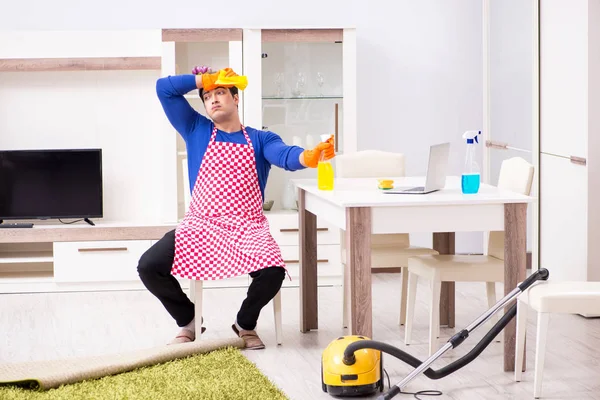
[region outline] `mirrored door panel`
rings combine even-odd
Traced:
[[[533,1],[513,0],[488,0],[488,63],[489,73],[487,83],[489,98],[489,128],[485,150],[487,154],[487,182],[496,186],[503,161],[518,156],[535,166],[535,161],[533,156],[535,116],[534,111],[534,103],[536,75],[534,69],[535,25],[534,16],[535,10]],[[533,207],[529,207],[528,212],[527,249],[532,252],[533,240]],[[534,184],[531,194],[537,196]]]

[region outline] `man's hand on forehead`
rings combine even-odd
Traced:
[[[212,71],[212,69],[211,68],[207,66],[202,65],[200,66],[195,66],[192,71],[192,74],[197,75],[207,73],[211,73]]]
[[[201,75],[203,89],[206,91],[211,91],[219,87],[223,87],[230,88],[235,86],[240,90],[244,90],[247,86],[248,82],[247,77],[238,75],[232,68],[225,68],[215,72],[209,66],[201,65],[193,67],[192,74],[197,75]]]

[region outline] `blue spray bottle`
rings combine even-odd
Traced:
[[[480,169],[476,162],[476,149],[475,144],[478,143],[478,138],[482,131],[466,131],[462,136],[466,141],[467,144],[465,164],[462,176],[461,185],[463,195],[464,194],[473,194],[478,193],[480,185]]]

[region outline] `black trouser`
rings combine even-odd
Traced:
[[[178,281],[171,273],[175,248],[175,230],[169,232],[142,255],[139,261],[138,268],[139,275],[146,288],[159,299],[169,313],[180,327],[189,324],[194,317],[194,305],[182,289]],[[243,301],[237,316],[237,324],[246,331],[255,329],[260,312],[275,296],[281,288],[285,275],[285,270],[280,267],[270,267],[250,273],[252,281],[247,292],[247,298]]]

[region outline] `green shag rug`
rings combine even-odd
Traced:
[[[216,399],[279,400],[288,398],[236,348],[228,347],[204,354],[200,354],[138,369],[116,375],[66,385],[46,391],[35,391],[9,386],[0,387],[0,400],[69,400],[73,399],[92,400],[158,400],[162,399],[175,400]]]

